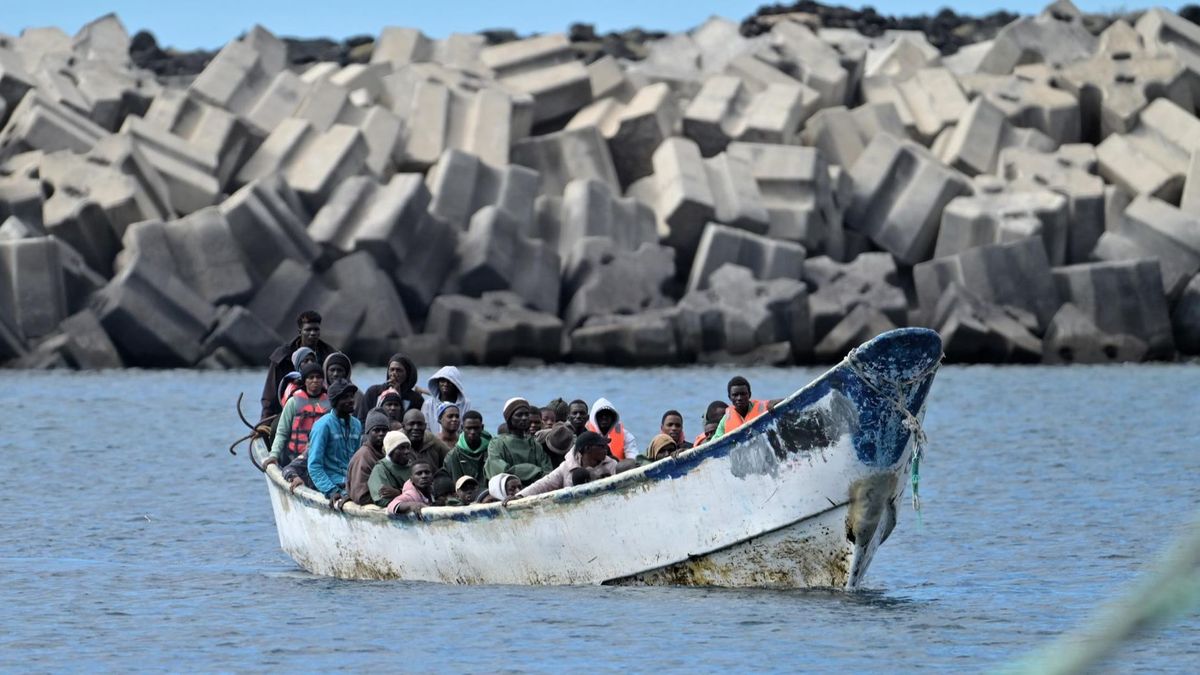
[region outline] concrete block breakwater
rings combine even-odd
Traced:
[[[805,363],[837,360],[858,343],[895,326],[924,325],[942,332],[948,359],[963,362],[1104,362],[1170,359],[1200,351],[1200,26],[1162,8],[1099,23],[1064,0],[952,46],[916,30],[853,30],[836,12],[770,11],[742,24],[715,18],[684,34],[660,34],[620,49],[575,33],[499,41],[481,33],[432,40],[416,29],[391,27],[353,47],[353,59],[297,62],[295,46],[259,26],[227,44],[193,76],[163,75],[142,68],[148,48],[110,14],[70,36],[56,29],[30,29],[0,42],[0,362],[22,368],[233,367],[261,364],[306,308],[324,314],[323,337],[358,360],[379,363],[398,349],[425,363]]]

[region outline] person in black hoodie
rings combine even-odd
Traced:
[[[401,395],[402,403],[401,418],[404,413],[411,409],[421,410],[424,402],[424,397],[418,392],[414,390],[418,375],[416,366],[405,354],[397,353],[389,358],[387,370],[387,379],[384,383],[370,386],[361,400],[357,415],[361,420],[365,420],[367,413],[379,404],[377,399],[388,389],[394,389]]]
[[[297,318],[298,335],[293,340],[276,348],[269,357],[269,365],[261,399],[262,408],[260,422],[281,412],[282,406],[279,400],[279,383],[293,368],[291,354],[300,347],[307,347],[315,352],[318,363],[323,363],[328,356],[338,350],[320,339],[322,316],[317,312],[310,309],[301,313]]]

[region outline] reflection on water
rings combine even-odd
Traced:
[[[230,457],[225,447],[244,432],[232,408],[239,391],[254,399],[262,384],[259,373],[12,373],[13,386],[0,393],[3,470],[11,483],[0,494],[0,520],[6,539],[0,550],[0,667],[187,670],[324,669],[561,670],[565,668],[826,671],[982,670],[996,666],[1085,618],[1094,606],[1126,586],[1200,504],[1197,444],[1198,370],[1187,365],[1099,368],[943,368],[934,387],[926,423],[932,444],[922,465],[923,528],[906,508],[894,534],[876,555],[866,589],[857,593],[613,587],[454,587],[402,582],[349,582],[309,576],[280,552],[265,488],[244,455]],[[612,399],[638,438],[648,442],[668,406],[684,411],[686,434],[695,435],[705,404],[721,395],[730,371],[703,367],[620,370],[572,368],[465,370],[468,393],[493,428],[503,400],[518,393],[542,404],[555,396]],[[1200,621],[1194,616],[1125,651],[1118,670],[1181,670],[1200,659]],[[757,397],[789,394],[820,372],[814,369],[746,369]],[[383,378],[382,369],[359,378],[364,385]]]

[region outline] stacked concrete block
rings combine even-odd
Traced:
[[[634,250],[622,249],[609,239],[601,237],[586,237],[575,241],[563,270],[562,287],[563,306],[562,317],[567,331],[576,328],[592,317],[617,314],[633,314],[652,309],[670,306],[671,302],[663,291],[675,274],[674,250],[652,243],[644,243]]]
[[[1036,17],[1023,17],[1004,27],[996,37],[988,53],[979,64],[979,72],[998,74],[1009,74],[1019,65],[1034,63],[1045,63],[1053,67],[1071,63],[1086,58],[1092,54],[1096,47],[1096,39],[1084,25],[1082,14],[1069,0],[1057,0]]]
[[[699,93],[685,109],[682,127],[684,135],[697,142],[704,156],[712,156],[722,151],[729,142],[736,140],[776,143],[789,143],[794,141],[803,122],[817,110],[817,94],[799,82],[770,82],[757,91],[747,84],[747,79],[729,75],[716,75],[707,79]]]
[[[126,118],[120,133],[129,137],[137,150],[162,177],[167,187],[171,202],[177,213],[186,214],[215,204],[221,191],[221,184],[217,177],[218,159],[212,151],[199,148],[190,144],[183,138],[151,124],[140,118],[131,116]]]
[[[1005,192],[981,191],[973,196],[958,197],[947,204],[943,212],[934,254],[935,258],[956,254],[978,246],[1008,242],[1033,237],[1043,243],[1050,266],[1066,265],[1069,224],[1068,200],[1060,194],[1045,189],[1039,190]]]
[[[1055,86],[1018,72],[1014,76],[996,75],[983,73],[961,76],[960,81],[969,95],[982,97],[1003,111],[1008,120],[1017,127],[1037,129],[1059,144],[1080,142],[1082,136],[1079,103],[1075,96]]]
[[[322,133],[303,120],[288,119],[279,125],[242,167],[237,180],[237,184],[244,184],[277,172],[282,172],[290,188],[298,194],[310,210],[316,211],[329,197],[338,184],[362,171],[367,163],[369,148],[362,133],[351,125],[335,124]]]
[[[283,340],[277,332],[244,307],[233,305],[218,307],[216,321],[211,331],[205,338],[201,348],[203,353],[210,354],[221,350],[236,356],[239,366],[256,366],[261,363],[264,354],[270,354]]]
[[[676,333],[679,311],[673,307],[668,309],[643,311],[636,314],[611,314],[589,318],[585,324],[570,332],[570,356],[576,362],[623,366],[668,364],[677,362],[683,359]]]
[[[1013,307],[988,301],[954,280],[942,291],[927,324],[941,334],[945,359],[951,362],[996,362],[1000,363],[1019,362],[1033,363],[1042,360],[1043,342],[1032,334],[1027,316]]]
[[[849,85],[854,82],[842,64],[840,56],[834,47],[824,42],[808,27],[790,20],[775,24],[770,33],[772,45],[784,54],[789,64],[794,64],[799,80],[819,94],[819,107],[824,108],[846,104],[848,97],[852,90]]]
[[[559,305],[559,278],[561,262],[557,251],[541,241],[523,235],[524,224],[508,212],[493,206],[487,206],[476,212],[464,237],[460,240],[458,250],[459,264],[454,285],[463,294],[477,297],[488,291],[512,290],[530,307],[545,312],[557,312]]]
[[[860,315],[859,319],[870,319],[880,313],[896,326],[905,325],[908,313],[908,305],[895,262],[890,254],[880,252],[862,253],[849,263],[840,263],[827,256],[816,256],[805,261],[803,278],[810,288],[809,303],[814,339],[820,341],[840,322],[860,306],[868,308],[872,312]],[[861,325],[872,325],[872,320]]]
[[[769,216],[752,172],[752,164],[749,158],[725,152],[704,160],[705,169],[714,203],[714,220],[756,234],[765,234],[769,226]]]
[[[900,34],[896,31],[890,39],[886,38],[882,41],[870,44],[866,50],[863,74],[865,78],[889,78],[898,81],[904,80],[916,74],[919,70],[940,65],[940,52],[929,43],[925,36],[919,33]]]
[[[574,58],[567,35],[562,34],[549,34],[485,48],[480,52],[480,59],[492,72],[498,81],[508,87],[531,95],[534,99],[533,114],[534,123],[557,119],[581,109],[592,101],[591,81],[586,67]]]
[[[213,206],[178,220],[168,222],[146,221],[130,227],[125,236],[122,256],[126,261],[136,258],[147,263],[157,264],[183,281],[210,304],[240,303],[249,300],[254,291],[254,284],[229,225],[220,211]]]
[[[45,233],[35,229],[26,223],[17,216],[13,215],[8,215],[0,225],[0,241],[13,241],[23,239],[37,237]]]
[[[365,251],[359,251],[338,260],[325,275],[326,281],[343,297],[366,298],[366,310],[354,342],[343,347],[358,358],[373,363],[383,363],[395,352],[402,339],[413,333],[409,317],[393,282],[371,254]]]
[[[513,163],[535,170],[540,178],[540,193],[554,195],[559,195],[570,181],[578,179],[590,179],[604,182],[615,190],[619,189],[619,184],[608,144],[596,127],[584,127],[523,139],[513,144],[510,155]]]
[[[62,212],[61,201],[90,200],[98,204],[105,213],[116,237],[123,236],[125,229],[132,223],[145,220],[170,218],[174,215],[170,208],[169,196],[160,176],[127,144],[124,149],[117,147],[107,147],[114,152],[101,153],[94,150],[85,156],[67,152],[57,152],[44,155],[38,166],[39,177],[52,193],[44,208],[45,213]],[[124,155],[123,168],[135,172],[131,176],[108,164],[108,157],[118,160],[123,158],[116,152]],[[104,140],[118,142],[125,140],[117,135]],[[111,258],[112,253],[106,251],[105,255]],[[57,219],[51,214],[49,221]]]
[[[804,357],[811,352],[813,343],[808,312],[808,299],[805,284],[793,278],[759,279],[751,269],[734,264],[727,264],[714,271],[710,288],[690,290],[680,302],[678,320],[682,339],[681,352],[688,353],[722,352],[728,354],[743,354],[765,346],[782,342],[790,344],[793,355]]]
[[[390,268],[403,256],[402,249],[414,244],[405,236],[426,213],[430,197],[420,174],[397,174],[386,184],[381,184],[366,176],[352,177],[338,185],[328,200],[314,217],[308,229],[313,240],[332,249],[341,255],[360,250],[369,251],[381,267]]]
[[[737,142],[730,145],[726,154],[741,161],[749,169],[768,215],[769,225],[766,232],[771,238],[795,241],[802,244],[809,253],[825,253],[840,259],[845,251],[841,209],[836,198],[829,167],[820,151],[814,148]]]
[[[1181,352],[1191,355],[1200,354],[1200,275],[1196,275],[1188,284],[1175,304],[1172,312],[1171,319],[1174,329],[1174,335],[1176,346]]]
[[[93,311],[89,309],[84,309],[63,320],[59,326],[61,343],[58,348],[68,365],[76,369],[93,370],[121,368],[124,364],[119,353]]]
[[[1138,18],[1135,27],[1148,53],[1156,55],[1173,57],[1184,66],[1195,97],[1193,105],[1200,105],[1200,27],[1185,18],[1160,8],[1151,8]]]
[[[491,166],[500,167],[508,163],[510,145],[528,134],[532,119],[533,99],[527,94],[511,91],[472,73],[457,71],[435,64],[422,63],[406,66],[385,77],[381,100],[404,121],[405,132],[399,146],[399,167],[404,170],[426,170],[438,160],[446,150],[453,149],[476,155]]]
[[[1193,151],[1189,165],[1181,197],[1180,207],[1184,212],[1200,216],[1200,151]]]
[[[412,63],[426,62],[432,59],[435,44],[419,30],[405,27],[387,26],[381,32],[375,42],[370,61],[373,64],[388,64],[397,68]]]
[[[520,297],[508,292],[491,292],[477,298],[455,295],[443,295],[438,297],[431,307],[425,331],[437,334],[447,343],[460,347],[470,362],[486,365],[506,365],[514,358],[523,357],[555,361],[562,356],[562,322],[555,315],[527,309]]]
[[[261,285],[284,260],[291,260],[305,267],[312,265],[320,257],[321,251],[307,231],[310,218],[298,195],[290,189],[281,176],[275,175],[247,184],[221,203],[219,209],[229,226],[230,232],[245,260],[245,267],[256,287]]]
[[[523,166],[509,166],[497,168],[485,164],[478,157],[456,150],[447,150],[426,176],[426,182],[432,195],[429,213],[461,230],[465,230],[475,213],[485,206],[494,206],[511,214],[522,223],[532,222],[535,198],[538,192],[539,173]]]
[[[1138,362],[1143,360],[1147,351],[1147,344],[1134,336],[1123,334],[1110,334],[1097,327],[1090,317],[1072,303],[1066,303],[1056,313],[1047,329],[1043,344],[1043,362],[1053,364]]]
[[[134,363],[151,367],[188,367],[198,362],[203,355],[200,344],[217,318],[216,310],[178,277],[151,262],[136,257],[108,283],[94,298],[92,309],[126,363]]]
[[[114,193],[123,195],[128,191],[130,199],[113,199],[106,190],[101,192],[104,196],[98,199],[103,204],[129,204],[128,208],[115,209],[106,207],[114,226],[120,235],[128,223],[146,219],[167,219],[175,216],[175,211],[167,184],[161,175],[137,149],[132,140],[122,135],[112,135],[101,139],[86,156],[89,164],[99,168],[92,171],[101,172],[111,168],[125,177],[118,188],[114,179]]]
[[[19,338],[25,341],[35,340],[52,334],[68,313],[66,285],[60,260],[60,249],[51,236],[0,242],[0,313],[8,317]]]
[[[229,184],[235,173],[250,155],[259,140],[237,117],[227,111],[200,101],[186,93],[168,89],[155,99],[144,118],[147,123],[185,139],[190,146],[206,156],[215,159],[215,175],[222,190]]]
[[[0,156],[6,159],[20,153],[33,150],[49,152],[64,150],[80,153],[87,152],[108,132],[83,115],[63,105],[51,101],[35,90],[26,94],[12,112],[0,133]]]
[[[334,345],[349,345],[354,343],[370,304],[367,297],[336,293],[314,273],[293,260],[284,259],[260,287],[246,308],[266,325],[280,335],[290,335],[295,333],[295,318],[303,311],[314,309],[322,314],[322,339]]]
[[[1155,56],[1146,52],[1139,36],[1127,22],[1117,20],[1101,34],[1098,51],[1092,58],[1065,66],[1054,72],[1055,82],[1080,99],[1084,138],[1098,141],[1113,133],[1127,133],[1136,122],[1138,114],[1155,98],[1168,98],[1189,111],[1193,105],[1192,87],[1182,64],[1171,55]]]
[[[1147,344],[1147,359],[1168,358],[1174,353],[1174,343],[1167,301],[1163,292],[1162,279],[1158,262],[1151,259],[1083,264],[1058,268],[1053,271],[1054,281],[1061,299],[1076,306],[1103,332],[1115,335],[1132,335]]]
[[[15,109],[27,92],[35,87],[37,83],[26,68],[22,60],[18,55],[7,49],[0,48],[0,99],[6,112]]]
[[[852,167],[859,156],[876,135],[889,134],[899,138],[906,138],[907,132],[895,106],[891,103],[863,104],[852,111],[840,106],[821,110],[808,120],[801,135],[802,143],[818,148],[830,163],[843,167]]]
[[[607,238],[618,250],[635,251],[644,244],[658,243],[654,211],[646,205],[632,198],[622,198],[605,183],[593,180],[580,179],[570,182],[564,191],[559,207],[558,226],[551,241],[556,246],[566,263],[577,242],[590,237]]]
[[[918,302],[926,318],[930,317],[945,290],[953,283],[958,283],[969,292],[990,304],[1011,306],[1027,313],[1032,319],[1034,328],[1041,334],[1061,303],[1051,273],[1051,269],[1042,243],[1035,238],[1026,238],[1014,242],[975,247],[954,255],[936,259],[914,266],[913,276]]]
[[[759,280],[780,279],[802,279],[806,252],[803,247],[793,242],[775,240],[731,227],[710,223],[706,228],[699,244],[689,277],[687,291],[702,290],[713,285],[712,275],[725,264],[732,264],[750,269],[754,277]]]
[[[952,198],[973,193],[971,185],[960,173],[941,164],[925,149],[910,141],[904,141],[883,133],[875,137],[850,170],[854,185],[854,200],[846,215],[847,226],[870,238],[877,245],[893,254],[903,264],[912,265],[927,259],[932,255],[943,208]]]
[[[1125,210],[1123,219],[1117,229],[1105,232],[1099,240],[1093,254],[1097,260],[1114,261],[1157,257],[1161,270],[1163,289],[1169,298],[1176,298],[1191,279],[1200,269],[1200,215],[1187,214],[1160,200],[1145,196],[1136,198]]]
[[[927,145],[933,141],[941,131],[953,124],[963,116],[968,105],[967,97],[954,74],[943,68],[922,68],[906,79],[898,81],[888,77],[865,78],[863,84],[863,97],[867,103],[890,103],[894,105],[901,120],[910,135]]]
[[[945,163],[969,176],[995,173],[1001,151],[1010,148],[1024,148],[1046,152],[1054,150],[1058,143],[1038,130],[1015,127],[1008,120],[1003,111],[984,97],[979,97],[969,104],[958,123],[951,130],[947,130],[934,146],[934,153]]]
[[[301,76],[302,80],[308,82],[310,86],[292,116],[309,122],[319,131],[326,131],[336,124],[341,123],[353,124],[356,120],[359,110],[351,100],[350,90],[334,83],[329,78],[339,70],[336,66],[328,70],[314,67]]]
[[[816,343],[813,349],[813,358],[819,363],[834,363],[843,359],[852,349],[881,334],[898,326],[890,317],[875,309],[866,305],[857,305],[845,315]]]
[[[689,31],[688,36],[698,51],[701,70],[706,73],[717,73],[727,68],[730,62],[743,55],[754,51],[763,40],[749,39],[741,35],[739,24],[719,16],[710,16],[705,22]]]
[[[653,156],[654,174],[638,181],[629,187],[627,193],[652,207],[657,215],[659,236],[662,241],[676,250],[677,269],[681,272],[689,267],[688,263],[693,258],[705,226],[714,216],[714,197],[708,182],[707,172],[698,146],[691,139],[671,138],[660,144]]]
[[[1012,190],[1050,190],[1065,196],[1068,202],[1069,224],[1066,245],[1066,262],[1070,264],[1088,261],[1092,250],[1104,229],[1104,182],[1097,174],[1096,150],[1090,145],[1072,144],[1060,147],[1055,153],[1044,153],[1022,148],[1007,149],[1001,153],[999,172],[1010,182]]]
[[[673,133],[680,122],[680,113],[674,96],[666,83],[656,83],[640,88],[626,104],[612,97],[599,100],[578,113],[567,126],[568,130],[595,125],[607,140],[612,162],[619,181],[624,186],[653,173],[652,157],[659,144]]]
[[[96,201],[86,194],[73,191],[69,185],[55,193],[43,204],[43,226],[46,232],[61,239],[78,251],[95,271],[107,277],[111,275],[113,259],[120,250],[120,240],[107,212]]]
[[[266,113],[264,103],[286,101],[288,97],[282,97],[284,79],[277,84],[277,79],[286,66],[286,44],[260,26],[256,26],[245,37],[228,42],[190,85],[189,90],[198,100],[222,108],[251,122],[259,134],[266,135],[275,127],[269,124],[272,116]],[[284,117],[296,108],[293,104]]]
[[[1160,98],[1149,104],[1139,115],[1138,122],[1128,134],[1111,134],[1096,148],[1100,175],[1129,194],[1152,196],[1173,203],[1178,202],[1192,153],[1200,149],[1200,120],[1168,99]]]

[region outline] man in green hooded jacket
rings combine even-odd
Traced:
[[[471,476],[480,484],[485,483],[485,464],[488,447],[492,437],[484,428],[482,416],[478,411],[470,410],[463,416],[462,431],[456,445],[446,456],[443,467],[448,472],[455,484],[463,476]]]
[[[540,443],[529,434],[530,419],[533,409],[525,399],[513,398],[506,402],[504,409],[504,416],[507,427],[507,433],[497,435],[489,442],[485,466],[486,480],[501,473],[510,473],[515,475],[527,486],[551,472],[553,468],[550,458]]]

